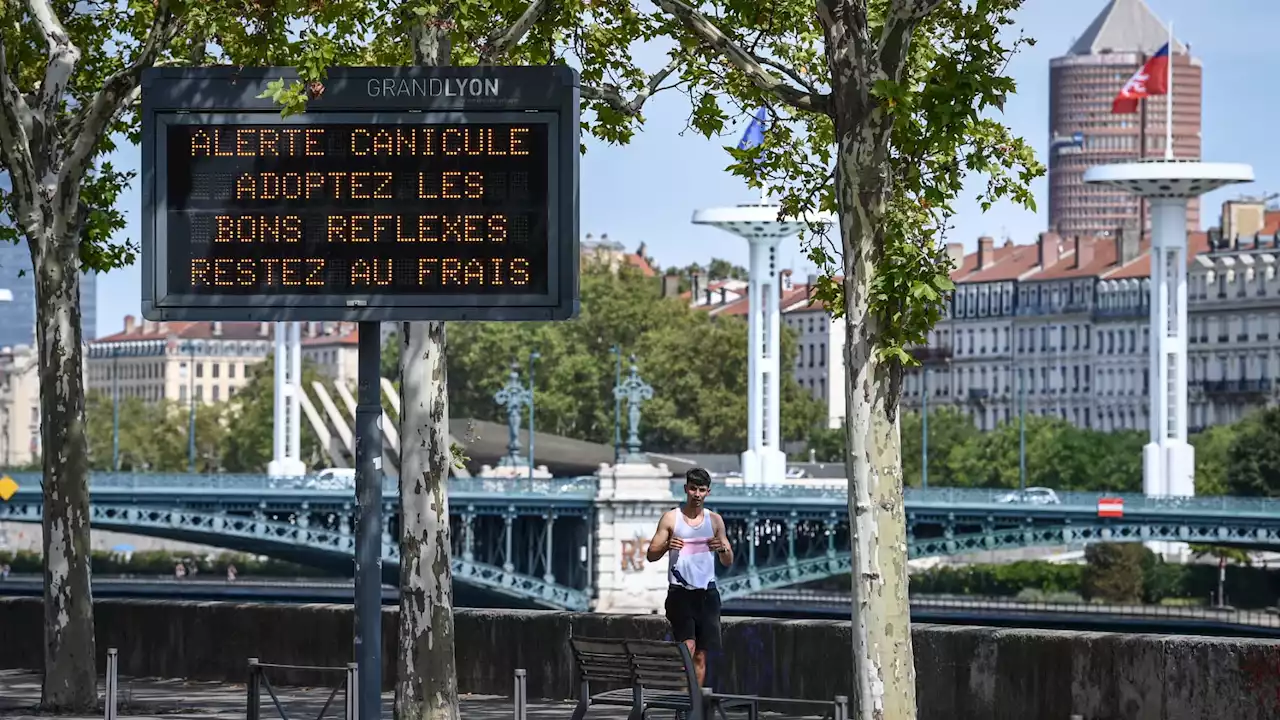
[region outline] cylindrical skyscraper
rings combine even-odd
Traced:
[[[1049,228],[1064,236],[1091,236],[1141,224],[1145,233],[1151,229],[1151,212],[1144,199],[1105,185],[1085,185],[1083,175],[1088,168],[1098,165],[1135,162],[1144,158],[1159,158],[1165,155],[1165,104],[1162,96],[1142,102],[1137,113],[1112,113],[1112,101],[1134,73],[1169,40],[1169,30],[1142,0],[1111,0],[1065,55],[1050,62],[1049,154]],[[1174,72],[1172,125],[1175,158],[1198,159],[1201,155],[1201,124],[1202,72],[1200,61],[1189,54],[1189,47],[1175,40],[1171,49]],[[1200,230],[1199,200],[1192,197],[1186,208],[1186,228],[1192,232]]]

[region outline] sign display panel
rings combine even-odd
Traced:
[[[143,82],[143,315],[153,320],[550,320],[571,317],[577,310],[578,241],[577,236],[578,101],[576,75],[566,68],[350,68],[331,71],[327,90],[300,115],[286,118],[260,94],[268,81],[291,71],[209,68],[153,71]]]
[[[382,293],[471,294],[546,294],[548,282],[548,127],[546,123],[474,124],[328,123],[298,127],[196,124],[167,126],[168,165],[166,222],[170,243],[167,269],[170,292],[205,295],[304,295]]]

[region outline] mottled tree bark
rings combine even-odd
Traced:
[[[819,0],[818,12],[824,31],[831,82],[831,110],[837,146],[835,179],[844,276],[846,339],[845,343],[848,504],[851,529],[853,658],[855,690],[851,717],[860,720],[913,720],[916,716],[916,687],[909,612],[906,533],[898,404],[902,370],[898,363],[877,358],[878,319],[871,309],[871,292],[885,248],[885,217],[893,190],[890,142],[894,115],[870,92],[877,81],[899,82],[906,67],[913,31],[934,0],[896,0],[886,8],[885,23],[877,38],[872,36],[866,2],[855,0]]]
[[[452,460],[448,439],[448,414],[445,323],[441,322],[403,323],[402,341],[400,496],[401,500],[400,593],[395,714],[397,720],[459,720],[459,710],[456,674],[450,533],[447,485]],[[427,66],[450,65],[450,43],[447,20],[433,20],[415,27],[411,39],[415,64]]]
[[[37,309],[43,466],[44,641],[43,708],[61,712],[93,710],[97,705],[97,681],[90,565],[90,515],[88,481],[89,471],[82,361],[79,265],[76,234],[70,239],[50,235],[32,246]]]

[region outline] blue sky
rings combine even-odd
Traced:
[[[607,235],[634,250],[642,241],[659,264],[681,266],[719,256],[747,265],[747,243],[720,231],[689,224],[694,209],[756,201],[759,195],[723,170],[730,162],[723,146],[736,144],[747,117],[723,138],[707,140],[684,130],[689,104],[678,92],[655,95],[646,106],[647,128],[626,148],[591,143],[581,166],[581,229],[584,234]],[[1215,225],[1221,201],[1239,194],[1280,191],[1280,148],[1269,143],[1276,109],[1264,91],[1280,63],[1272,51],[1274,28],[1280,27],[1280,3],[1263,0],[1146,0],[1163,21],[1174,21],[1176,34],[1204,64],[1203,156],[1208,161],[1252,163],[1257,182],[1207,195],[1201,222]],[[1008,101],[1003,120],[1030,142],[1043,162],[1048,142],[1048,60],[1063,53],[1105,5],[1105,0],[1028,0],[1018,16],[1019,28],[1038,41],[1009,64],[1019,92]],[[1034,187],[1042,209],[1036,214],[1011,206],[998,206],[984,214],[972,199],[981,185],[973,183],[959,207],[950,239],[974,247],[980,235],[1009,236],[1022,243],[1032,240],[1047,224],[1046,182],[1042,179]],[[121,330],[124,315],[140,313],[140,269],[137,265],[107,274],[98,283],[98,336]],[[123,232],[138,237],[139,197],[135,188],[120,198],[130,222]],[[795,241],[783,245],[780,257],[802,277],[806,271],[803,253]],[[659,48],[638,52],[639,60],[654,69],[662,64]],[[115,158],[118,164],[136,168],[139,154],[132,148]]]

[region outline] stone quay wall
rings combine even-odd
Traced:
[[[1280,642],[1258,640],[917,625],[913,629],[920,720],[1067,720],[1075,714],[1086,720],[1256,720],[1280,718]],[[273,663],[341,667],[352,660],[352,611],[350,606],[173,602],[116,600],[95,602],[99,667],[104,667],[107,647],[119,648],[121,674],[243,682],[249,656]],[[663,639],[669,630],[661,617],[532,611],[458,610],[455,621],[459,689],[465,693],[510,695],[514,669],[526,669],[530,698],[576,698],[577,686],[567,639],[570,635]],[[711,656],[707,684],[719,691],[822,700],[851,693],[850,624],[838,621],[725,618],[723,650]],[[0,669],[41,668],[43,611],[39,599],[0,599]],[[397,610],[384,610],[384,686],[393,687]],[[272,671],[275,684],[313,684],[339,677]]]

